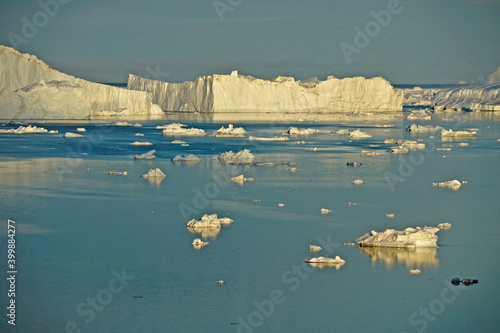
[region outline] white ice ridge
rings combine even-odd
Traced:
[[[226,217],[218,218],[217,214],[206,214],[202,216],[201,220],[192,219],[187,223],[187,227],[190,228],[212,228],[217,229],[221,228],[222,224],[226,225],[231,223],[234,221],[231,219]]]
[[[235,153],[231,152],[233,151],[225,152],[223,153],[218,156],[219,160],[224,161],[242,161],[240,160],[247,161],[253,161],[255,157],[254,156],[250,151],[250,150],[245,149],[239,152]]]
[[[449,89],[438,92],[433,98],[434,108],[438,110],[448,109],[461,110],[484,111],[500,111],[500,82],[496,82],[494,83],[490,83],[471,85],[466,86],[453,89]]]
[[[160,107],[152,103],[152,95],[148,93],[135,91],[91,82],[68,75],[53,69],[33,55],[23,54],[9,47],[0,45],[0,119],[88,119],[95,113],[106,112],[110,115],[117,113],[124,115],[142,115],[163,114]]]
[[[402,111],[403,99],[403,91],[394,88],[387,80],[380,77],[368,79],[361,77],[338,79],[332,76],[324,81],[317,80],[297,81],[293,78],[280,76],[272,80],[259,79],[249,76],[239,75],[237,71],[233,71],[230,75],[212,75],[199,77],[193,81],[187,81],[183,83],[170,83],[143,78],[129,74],[128,89],[149,92],[153,94],[153,102],[159,105],[164,110],[172,111],[213,113],[224,112],[250,112],[254,113],[269,112],[312,112],[393,111]]]
[[[430,227],[426,226],[424,227],[417,227],[415,228],[409,227],[402,231],[398,231],[393,229],[388,229],[383,232],[370,231],[372,233],[367,233],[356,240],[361,246],[372,247],[378,246],[383,247],[398,247],[402,248],[425,247],[437,247],[437,242],[438,238],[436,234],[440,229],[436,227]]]
[[[168,125],[158,126],[155,128],[159,129],[163,129],[162,134],[165,136],[205,136],[206,132],[204,130],[195,128],[184,128],[188,126],[184,124],[175,123],[173,123]]]

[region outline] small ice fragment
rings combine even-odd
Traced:
[[[355,180],[354,180],[351,182],[357,185],[361,185],[363,182],[363,180],[359,179]]]
[[[349,134],[349,130],[345,129],[341,129],[337,131],[336,130],[335,134]]]
[[[435,148],[436,151],[451,151],[451,148]]]
[[[263,137],[259,137],[249,136],[249,140],[252,141],[287,141],[290,139],[287,137],[281,136],[276,136],[272,138]]]
[[[86,129],[84,128],[77,128],[77,131],[80,132],[86,132]]]
[[[327,214],[332,212],[333,211],[328,209],[322,208],[321,210],[321,214]]]
[[[222,280],[220,280],[216,282],[221,286],[225,284],[226,284],[226,282]]]
[[[113,171],[109,171],[109,175],[127,175],[127,172],[126,171],[124,172]]]
[[[422,272],[418,269],[413,269],[409,271],[411,272],[409,273],[414,274],[419,274]]]
[[[170,143],[174,144],[178,144],[183,145],[181,144],[185,144],[187,143],[181,140],[175,140]]]
[[[291,168],[287,168],[287,171],[292,172],[296,172],[297,170],[297,168],[293,167]]]
[[[395,216],[395,214],[385,214],[385,217],[390,218],[394,218]]]
[[[286,206],[282,203],[279,203],[278,206],[279,207],[283,207]]]
[[[152,143],[148,142],[139,142],[137,141],[132,143],[129,145],[140,146],[145,146],[152,145]]]
[[[349,207],[350,206],[353,205],[357,205],[357,203],[348,202]]]
[[[321,246],[313,245],[309,245],[309,251],[312,252],[318,252],[322,250],[322,247]]]
[[[141,133],[136,133],[135,136],[141,136],[141,137],[145,135]]]
[[[353,246],[357,245],[353,242],[351,243],[343,243],[344,246]]]
[[[470,144],[468,143],[460,142],[462,143],[458,143],[458,146],[465,147],[463,146],[467,146]]]
[[[66,132],[64,135],[64,138],[79,138],[84,137],[83,135],[70,132]]]
[[[136,123],[132,126],[137,127],[142,127],[142,124],[138,123]]]
[[[231,181],[239,183],[242,183],[246,181],[253,181],[253,178],[245,178],[244,175],[240,175],[235,177],[234,177],[230,179]]]
[[[334,258],[322,257],[323,256],[319,257],[314,257],[305,261],[306,263],[313,264],[333,265],[340,265],[345,263],[345,260],[341,259],[338,255]]]
[[[363,132],[358,129],[351,132],[350,131],[349,137],[352,138],[360,139],[363,138],[369,138],[373,137],[369,134],[365,132]]]
[[[347,162],[347,166],[351,166],[355,167],[360,166],[363,164],[359,162]]]
[[[441,131],[441,137],[471,137],[477,134],[477,132],[475,131],[458,131],[454,132],[452,129],[448,130],[444,129],[442,130]]]
[[[307,129],[299,129],[295,127],[289,127],[288,131],[286,132],[290,135],[308,135],[312,134],[319,133],[319,130],[309,128]]]
[[[253,202],[259,203],[263,201],[259,199],[255,199],[254,198]]]
[[[127,122],[121,121],[118,122],[117,123],[116,121],[115,126],[131,126],[133,125]]]
[[[205,242],[200,239],[201,238],[197,238],[193,240],[192,244],[195,249],[200,249],[204,246],[205,246],[209,244],[209,242]]]
[[[159,129],[163,129],[162,134],[165,136],[203,136],[207,134],[204,130],[195,128],[183,128],[187,126],[187,125],[175,123],[173,123],[169,125],[158,126],[155,128]]]
[[[439,223],[437,226],[438,228],[443,229],[449,229],[453,226],[451,225],[453,224],[446,222],[442,223]]]

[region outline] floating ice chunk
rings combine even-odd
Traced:
[[[392,229],[388,229],[383,232],[372,231],[371,233],[367,233],[356,240],[356,242],[363,246],[372,247],[370,246],[391,247],[411,248],[416,247],[437,247],[437,240],[438,238],[436,234],[440,229],[436,227],[432,227],[424,226],[426,227],[407,228],[403,231],[399,231]]]
[[[51,130],[50,129],[49,134],[56,134],[59,132],[56,130]]]
[[[196,155],[192,154],[182,156],[180,155],[175,156],[172,160],[174,162],[194,163],[196,163],[202,161]]]
[[[441,132],[441,137],[471,137],[477,134],[477,132],[475,131],[458,131],[454,132],[451,128],[450,130],[443,129]]]
[[[363,182],[363,180],[359,179],[355,180],[353,180],[352,183],[354,183],[356,185],[361,185]]]
[[[194,239],[192,244],[195,249],[200,249],[205,246],[209,244],[209,242],[202,241],[200,238],[195,238],[197,239]]]
[[[84,128],[77,128],[77,131],[80,132],[86,132],[86,129]]]
[[[406,128],[406,131],[417,132],[430,132],[441,131],[443,128],[439,126],[425,125],[412,124]]]
[[[217,284],[221,286],[227,283],[225,282],[227,281],[220,280],[216,282],[219,283]]]
[[[281,203],[280,204],[279,202],[278,207],[280,207],[280,208],[285,206],[285,204]]]
[[[200,220],[193,219],[191,220],[187,223],[187,227],[193,229],[201,229],[205,228],[210,229],[220,229],[222,224],[223,225],[227,225],[233,222],[233,220],[229,218],[225,217],[221,218],[218,218],[217,214],[204,214]]]
[[[436,151],[451,151],[451,148],[435,148]]]
[[[332,210],[327,209],[323,208],[319,211],[321,211],[321,214],[327,214],[332,212]]]
[[[420,274],[421,272],[421,270],[417,269],[413,269],[409,271],[411,274]]]
[[[411,114],[407,116],[407,120],[417,120],[424,121],[431,120],[431,115],[427,114],[426,110],[416,110],[411,112]]]
[[[161,179],[166,177],[166,175],[158,168],[154,169],[150,169],[148,173],[146,174],[141,175],[141,177],[148,179]]]
[[[137,127],[142,127],[143,125],[139,123],[136,123],[132,126]]]
[[[353,242],[351,243],[343,243],[344,246],[354,246],[357,244]]]
[[[293,167],[291,168],[287,168],[287,171],[292,172],[296,172],[297,170],[297,168]]]
[[[337,131],[333,134],[338,134],[340,135],[345,134],[349,134],[349,130],[345,129],[341,129]]]
[[[379,151],[370,151],[362,150],[360,154],[359,152],[359,155],[366,156],[378,156],[383,155],[386,153]]]
[[[288,127],[290,128],[286,132],[290,135],[307,135],[319,133],[319,130],[315,129],[307,128],[309,129],[299,129],[295,127]]]
[[[84,137],[83,135],[70,132],[67,132],[64,134],[64,138],[80,138]]]
[[[145,135],[141,133],[136,133],[135,136],[139,136],[143,137]]]
[[[461,187],[462,183],[459,181],[455,179],[455,180],[441,182],[437,183],[433,183],[433,186],[438,186],[451,188],[456,190],[457,189]]]
[[[349,206],[353,205],[357,205],[357,203],[349,202],[348,203]]]
[[[115,126],[133,126],[133,125],[127,122],[123,121],[119,121],[115,123]]]
[[[463,146],[467,146],[470,144],[468,143],[460,142],[462,143],[458,143],[458,146],[465,147]]]
[[[321,257],[314,257],[305,261],[305,263],[307,263],[315,267],[319,267],[321,268],[327,266],[335,266],[337,270],[338,269],[344,264],[345,264],[345,260],[341,259],[338,255],[334,258],[330,258],[326,257],[319,256]]]
[[[321,246],[313,245],[309,245],[309,251],[312,252],[318,252],[322,250],[322,247]]]
[[[390,214],[385,214],[385,217],[390,218],[394,218],[395,216],[396,215],[392,213]]]
[[[352,138],[359,139],[366,138],[370,138],[373,137],[369,134],[358,129],[349,133],[349,137]]]
[[[162,126],[158,126],[155,128],[159,129],[163,129],[162,134],[165,136],[205,136],[206,134],[205,130],[194,128],[184,128],[188,126],[187,125],[175,123],[170,124]]]
[[[251,178],[245,178],[244,175],[241,175],[234,177],[230,179],[231,181],[236,182],[242,184],[246,181],[252,181],[255,179]]]
[[[170,143],[174,144],[178,144],[183,145],[181,144],[186,144],[186,142],[179,140],[175,140]]]
[[[249,140],[252,141],[288,141],[289,139],[290,138],[281,136],[283,137],[276,136],[272,138],[263,137],[259,137],[249,136]]]
[[[405,154],[409,152],[409,149],[404,147],[400,147],[401,146],[397,147],[392,147],[388,150],[392,153],[395,154]]]
[[[135,159],[156,159],[156,156],[153,154],[157,151],[155,150],[151,150],[143,154],[137,155],[134,156]]]
[[[232,124],[229,124],[227,128],[223,126],[219,129],[216,132],[214,136],[226,136],[243,137],[247,133],[242,127],[234,128]]]
[[[139,142],[137,141],[132,143],[129,145],[140,146],[148,146],[153,144],[149,142]]]
[[[438,228],[443,229],[449,229],[453,226],[451,225],[453,224],[446,222],[442,223],[439,223],[437,226]]]
[[[360,162],[347,162],[346,165],[349,166],[358,167],[356,166],[360,166],[363,164]]]
[[[375,127],[378,128],[391,128],[395,126],[390,124],[386,124],[380,125],[381,124],[376,124]]]
[[[109,175],[127,175],[127,172],[126,171],[124,172],[113,171],[109,171]]]
[[[0,133],[5,133],[20,134],[24,134],[43,133],[48,133],[49,131],[44,128],[29,125],[25,127],[24,126],[20,126],[16,129],[0,129]]]
[[[237,153],[233,153],[232,151],[226,152],[223,153],[218,156],[218,159],[222,161],[243,161],[241,160],[248,161],[253,161],[255,157],[253,156],[255,155],[251,154],[250,150],[245,149]]]

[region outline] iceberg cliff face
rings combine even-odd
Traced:
[[[104,112],[110,115],[118,114],[123,115],[150,114],[162,114],[161,109],[152,103],[152,98],[151,94],[91,82],[65,74],[51,68],[35,56],[21,53],[9,47],[0,45],[0,119],[81,119],[88,118],[95,114]]]
[[[458,88],[440,91],[434,96],[433,101],[436,109],[466,109],[474,111],[500,111],[500,82],[492,83],[472,85]]]
[[[182,83],[170,83],[146,79],[133,75],[129,76],[128,89],[146,91],[153,94],[153,102],[157,104],[164,110],[170,111],[215,113],[230,112],[327,112],[376,111],[402,111],[403,92],[392,87],[390,83],[381,77],[369,79],[361,77],[338,79],[330,76],[325,82],[320,80],[300,82],[288,77],[279,77],[272,80],[262,80],[248,76],[238,75],[237,71],[233,71],[230,75],[215,75],[199,77],[195,80]]]

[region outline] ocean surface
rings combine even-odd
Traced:
[[[0,268],[4,277],[0,281],[1,332],[430,332],[494,332],[500,327],[500,288],[496,281],[500,274],[499,236],[500,140],[499,117],[493,114],[445,112],[432,114],[431,121],[407,121],[402,114],[345,119],[313,121],[293,118],[271,122],[225,117],[211,118],[171,115],[155,120],[126,120],[143,127],[115,126],[113,119],[72,122],[33,123],[59,134],[0,134]],[[369,231],[433,225],[449,221],[453,228],[438,231],[438,248],[412,250],[365,248],[346,245]],[[166,137],[155,126],[180,122],[212,133],[231,123],[248,131],[246,138]],[[16,326],[8,325],[7,218],[16,222]],[[231,225],[221,227],[220,233],[205,235],[210,244],[196,251],[191,242],[200,235],[191,233],[186,226],[188,220],[212,213],[235,220]],[[404,131],[412,123],[439,126],[449,129],[478,128],[476,137],[442,140],[438,133],[417,133]],[[277,162],[276,166],[230,165],[220,162],[216,157],[227,150],[237,151],[249,148],[257,160]],[[385,139],[414,139],[426,143],[426,149],[405,154],[390,154]],[[321,133],[290,137],[289,142],[249,142],[248,136],[271,137],[280,136],[291,126],[318,129]],[[316,255],[308,251],[311,244],[324,247],[317,255],[330,257],[339,256],[347,262],[339,267],[311,267],[303,261]],[[359,129],[373,135],[367,139],[354,139],[331,132]],[[167,176],[162,182],[151,182],[139,176],[159,167]],[[202,160],[195,164],[174,163],[170,160],[178,154],[195,154]],[[449,282],[454,277],[479,279],[478,285],[456,287]],[[457,191],[432,184],[455,179],[466,182]],[[67,139],[62,135],[79,127],[87,128],[83,138]],[[157,160],[135,160],[133,156],[155,148]],[[255,180],[242,185],[228,180],[240,174]],[[131,146],[134,141],[150,141],[153,146]],[[189,147],[170,143],[177,138],[189,143]],[[127,175],[109,176],[109,171],[127,171]],[[359,155],[362,151],[381,152],[375,156]],[[350,167],[346,162],[361,162],[362,166]],[[0,129],[20,126],[2,123]],[[363,179],[363,185],[353,185],[354,179]],[[422,272],[416,276],[408,271],[417,268]],[[330,214],[321,214],[321,208],[332,209]]]

